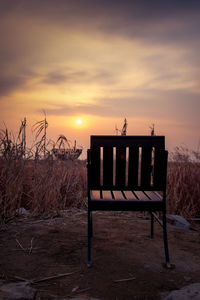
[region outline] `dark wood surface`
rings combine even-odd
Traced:
[[[126,172],[126,147],[117,147],[116,150],[116,185],[119,186],[125,186]]]
[[[88,154],[91,152],[91,159],[88,160],[88,266],[91,266],[91,238],[93,233],[92,220],[92,211],[98,210],[105,211],[148,211],[151,215],[151,238],[154,234],[154,216],[153,212],[162,211],[163,221],[163,236],[166,262],[166,266],[170,268],[170,264],[168,247],[166,223],[166,189],[167,159],[168,153],[165,149],[165,140],[164,136],[91,136],[91,148]],[[103,158],[101,154],[103,151]]]
[[[129,147],[129,155],[128,172],[128,185],[131,186],[137,186],[138,184],[138,176],[139,158],[139,148]]]
[[[89,177],[88,179],[91,186],[99,186],[100,182],[100,161],[101,163],[100,156],[100,148],[98,147],[93,147],[90,152],[90,159],[92,163],[91,162],[89,173]]]
[[[161,149],[165,149],[165,137],[163,136],[123,136],[103,135],[94,135],[90,137],[90,142],[91,148],[96,147],[156,147]]]
[[[152,167],[151,162],[152,164],[152,148],[150,147],[145,147],[143,148],[142,148],[141,165],[141,186],[150,185],[151,175]]]
[[[165,140],[164,136],[91,136],[91,160],[90,165],[89,188],[92,189],[97,189],[99,188],[109,190],[115,189],[118,190],[122,189],[127,190],[135,189],[136,190],[162,190],[166,186],[166,180],[167,152],[164,150]]]
[[[102,190],[102,192],[99,190],[91,190],[90,193],[91,200],[98,200],[102,201],[109,200],[117,201],[121,200],[128,201],[162,201],[162,197],[158,195],[155,191],[126,191],[128,190],[122,191],[117,191],[115,190],[111,191],[106,190]]]
[[[113,148],[111,147],[104,147],[103,150],[103,185],[105,186],[109,186],[113,185]]]
[[[167,151],[163,151],[159,149],[155,149],[154,169],[154,173],[153,184],[157,190],[161,190],[166,188],[166,184],[167,168],[168,153]]]
[[[91,210],[106,210],[115,211],[119,210],[128,211],[158,211],[163,210],[165,206],[165,202],[164,202],[162,197],[155,192],[149,191],[129,191],[125,190],[121,191],[112,190],[114,191],[102,190],[104,191],[98,190],[90,190],[90,199],[91,199],[88,203],[88,208]]]

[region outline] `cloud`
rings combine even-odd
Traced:
[[[110,109],[109,104],[101,105],[100,103],[94,104],[80,104],[82,103],[74,105],[64,104],[57,105],[57,107],[52,109],[45,109],[47,115],[60,116],[70,116],[80,114],[94,115],[103,116],[110,116]],[[40,110],[37,111],[41,111],[41,108]]]
[[[154,0],[150,1],[142,0],[128,0],[120,1],[112,0],[108,1],[104,0],[100,1],[96,0],[60,0],[55,2],[55,0],[14,0],[16,1],[1,0],[0,3],[2,17],[11,15],[15,18],[19,17],[33,19],[43,22],[43,26],[48,23],[67,27],[68,26],[85,30],[86,28],[91,31],[99,29],[100,31],[115,34],[113,33],[128,35],[137,38],[146,38],[161,39],[164,33],[163,42],[166,38],[170,40],[179,33],[179,38],[185,37],[185,34],[191,36],[198,34],[198,29],[199,19],[198,14],[200,7],[199,1],[191,0],[182,0],[166,1]]]
[[[48,74],[47,74],[42,81],[44,83],[53,85],[51,84],[59,84],[67,81],[68,79],[69,78],[65,75],[59,72],[52,72]]]
[[[0,97],[3,96],[5,96],[18,89],[22,89],[26,82],[27,81],[23,78],[15,76],[11,77],[12,76],[6,77],[4,77],[0,76]],[[1,97],[0,99],[1,101]]]
[[[50,85],[58,85],[66,83],[80,84],[79,83],[85,84],[89,84],[93,83],[98,84],[103,84],[107,85],[115,82],[116,80],[114,72],[110,72],[106,70],[89,70],[85,71],[83,70],[77,71],[73,71],[72,69],[69,71],[53,71],[45,75],[41,75],[42,79],[41,78],[41,83],[44,83]]]
[[[101,53],[106,55],[107,48],[113,44],[112,54],[115,58],[119,53],[119,49],[127,46],[127,40],[131,43],[135,42],[140,42],[140,48],[149,49],[155,48],[159,45],[160,51],[163,51],[163,59],[170,47],[172,52],[181,52],[180,58],[183,54],[181,49],[185,49],[185,62],[188,58],[192,64],[198,59],[199,41],[197,37],[199,33],[200,20],[198,14],[200,6],[200,2],[192,0],[188,1],[184,0],[166,1],[153,0],[148,2],[143,0],[107,1],[71,0],[67,1],[63,0],[58,1],[50,0],[37,0],[31,1],[23,0],[7,1],[0,0],[0,9],[3,13],[0,27],[1,41],[0,51],[7,57],[6,61],[7,67],[17,63],[16,69],[19,75],[21,63],[32,68],[43,65],[49,65],[53,62],[60,65],[67,62],[72,64],[83,59],[92,62],[98,60],[100,45],[102,45]],[[78,74],[73,74],[73,72],[87,72],[87,70],[72,70],[72,74],[66,74],[64,73],[59,75],[53,74],[55,67],[44,71],[47,72],[46,83],[62,82],[78,77]],[[144,55],[141,54],[141,58],[145,59]],[[119,46],[115,43],[117,38]],[[155,58],[152,63],[157,63]],[[125,57],[125,61],[131,58]],[[103,67],[103,72],[107,68]],[[68,75],[69,77],[63,78]]]
[[[197,124],[198,120],[200,87],[199,33],[200,21],[199,17],[200,1],[188,0],[161,1],[157,0],[148,1],[142,0],[107,1],[87,0],[14,0],[0,0],[0,63],[1,67],[0,82],[0,97],[11,94],[15,100],[15,91],[24,91],[29,88],[28,92],[21,93],[20,97],[30,100],[30,107],[36,110],[46,102],[57,107],[53,109],[47,109],[47,114],[54,116],[69,115],[79,113],[106,116],[104,117],[118,116],[122,117],[143,116],[153,118],[178,119],[191,124]],[[38,99],[33,106],[31,101],[36,95]]]
[[[165,16],[177,15],[177,13],[183,14],[192,12],[196,10],[200,7],[199,1],[193,0],[187,1],[189,0],[174,0],[173,2],[169,1],[152,0],[150,3],[145,0],[134,0],[136,1],[128,0],[120,1],[112,0],[108,1],[104,0],[100,1],[96,0],[67,0],[60,0],[55,3],[55,0],[33,0],[35,1],[19,0],[11,1],[5,0],[1,0],[0,3],[1,7],[1,11],[5,12],[9,12],[15,10],[19,12],[25,12],[31,14],[44,14],[57,16],[62,17],[62,15],[76,15],[80,14],[88,16],[96,15],[100,12],[104,12],[104,15],[110,15],[111,11],[115,15],[130,15],[135,18],[140,19],[150,19],[158,17],[162,18]]]
[[[54,109],[45,109],[47,115],[60,116],[69,116],[79,114],[93,115],[105,117],[111,117],[144,118],[149,118],[153,120],[165,120],[174,119],[180,122],[184,122],[188,127],[192,118],[194,126],[199,128],[199,114],[200,108],[199,95],[194,93],[184,92],[180,90],[169,91],[147,90],[140,96],[133,93],[132,97],[123,96],[114,98],[112,97],[105,97],[97,99],[95,104],[83,104],[81,103],[73,105],[65,104],[61,103],[56,105]]]

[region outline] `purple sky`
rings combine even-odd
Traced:
[[[54,139],[62,133],[72,140],[76,139],[86,150],[90,134],[114,134],[115,126],[122,127],[124,117],[128,118],[128,134],[149,134],[151,123],[155,124],[156,134],[165,134],[169,150],[184,143],[189,147],[196,149],[200,139],[200,124],[199,120],[200,106],[200,60],[199,56],[200,42],[200,1],[141,1],[122,1],[30,0],[0,0],[0,102],[1,106],[0,119],[2,129],[5,122],[9,129],[15,133],[22,117],[27,117],[29,127],[44,117],[41,111],[45,110],[49,124],[49,137]],[[81,119],[83,124],[76,124],[77,119]]]

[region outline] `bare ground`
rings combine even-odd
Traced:
[[[164,260],[164,252],[162,238],[162,229],[158,223],[155,224],[155,239],[150,239],[150,222],[142,213],[100,212],[94,212],[94,236],[92,242],[92,260],[93,264],[91,268],[87,268],[87,212],[83,210],[72,210],[66,212],[63,217],[59,217],[52,219],[44,219],[25,217],[21,217],[12,221],[6,225],[0,225],[0,279],[4,282],[15,282],[21,279],[27,280],[37,291],[35,300],[52,299],[90,298],[105,299],[135,299],[139,300],[146,299],[160,299],[172,290],[177,289],[192,283],[200,282],[200,257],[199,253],[200,239],[200,231],[186,230],[168,225],[168,235],[171,261],[176,267],[172,269],[167,269],[163,266]],[[66,274],[60,278],[59,274]]]

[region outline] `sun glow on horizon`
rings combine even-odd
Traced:
[[[65,122],[66,126],[73,129],[78,130],[86,130],[84,129],[88,128],[88,115],[87,117],[85,116],[80,115],[82,116],[77,115],[79,116],[68,116],[66,121]]]
[[[81,126],[83,123],[82,119],[77,119],[76,122],[77,125]]]

